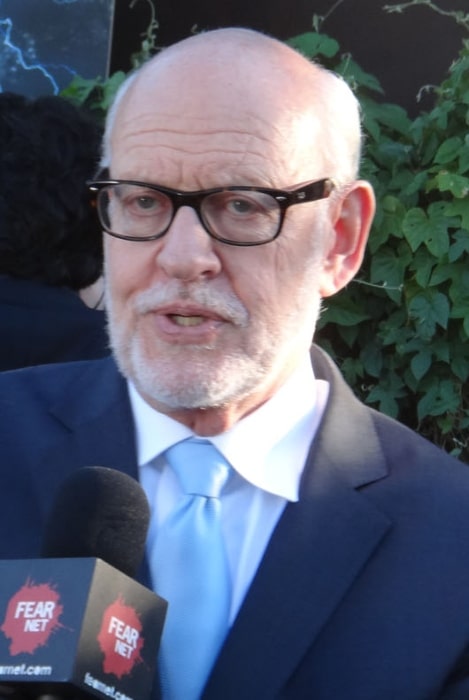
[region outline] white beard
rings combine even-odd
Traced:
[[[162,289],[146,290],[135,299],[131,317],[138,320],[132,329],[122,320],[116,311],[108,288],[106,303],[111,346],[121,372],[132,381],[140,392],[153,402],[173,410],[221,407],[259,391],[263,383],[270,378],[277,367],[282,368],[300,339],[302,346],[309,347],[320,308],[319,294],[313,302],[311,288],[298,292],[298,299],[288,318],[272,320],[268,315],[255,324],[251,324],[248,311],[234,294],[214,292],[203,284],[181,285],[176,282]],[[234,327],[239,329],[240,344],[226,349],[208,345],[178,345],[155,343],[151,347],[139,331],[138,324],[145,314],[159,304],[180,298],[190,299],[229,320]]]

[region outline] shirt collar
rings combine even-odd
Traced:
[[[308,354],[286,382],[268,401],[234,425],[231,429],[210,439],[240,475],[259,488],[292,501],[298,500],[299,483],[307,454],[327,401],[327,384],[315,380],[310,358]],[[131,382],[129,382],[129,393],[136,429],[138,461],[140,465],[147,463],[177,442],[194,435],[187,427],[157,411],[144,401]]]

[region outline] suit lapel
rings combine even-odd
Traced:
[[[388,519],[357,491],[359,487],[386,476],[386,469],[369,412],[354,398],[336,370],[324,357],[315,358],[315,374],[330,381],[330,396],[320,433],[314,443],[305,467],[299,502],[287,506],[272,537],[243,605],[223,647],[204,694],[204,700],[276,697],[307,650],[311,646],[390,527]]]
[[[121,376],[112,360],[106,360],[100,363],[85,365],[79,380],[67,388],[51,408],[51,412],[68,430],[70,443],[73,443],[73,460],[83,465],[89,464],[90,459],[100,465],[122,470],[136,478],[137,474],[135,439],[133,428],[133,420],[125,382]]]
[[[38,457],[38,464],[52,464],[60,466],[60,471],[37,469],[34,474],[35,486],[43,512],[42,517],[47,517],[57,489],[62,481],[76,469],[85,466],[103,466],[117,469],[138,480],[138,469],[135,443],[134,424],[126,384],[112,359],[107,359],[96,362],[89,362],[81,364],[68,384],[60,386],[60,390],[49,410],[55,421],[62,426],[62,430],[57,431],[55,439],[51,440]],[[151,580],[146,556],[141,565],[137,578],[143,585],[151,588]]]
[[[46,517],[57,489],[62,481],[78,468],[85,466],[105,466],[122,470],[134,478],[138,478],[132,420],[125,382],[120,377],[112,359],[76,365],[68,374],[64,372],[55,392],[51,390],[52,397],[49,412],[54,428],[48,431],[51,437],[42,443],[40,449],[34,456],[35,467],[31,474],[42,511],[42,518]],[[65,376],[69,377],[68,383],[63,381]]]

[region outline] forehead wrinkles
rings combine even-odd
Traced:
[[[268,162],[274,164],[276,168],[286,166],[293,155],[285,145],[292,140],[286,125],[281,126],[254,113],[247,113],[241,118],[233,120],[232,114],[207,115],[202,117],[176,114],[148,109],[137,114],[123,115],[117,120],[113,135],[113,161],[119,163],[121,159],[134,165],[168,160],[173,162],[182,158],[186,161],[183,167],[190,168],[192,163],[198,161],[197,167],[207,171],[213,165],[230,167],[243,166],[256,171]]]

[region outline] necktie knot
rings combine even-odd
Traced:
[[[207,440],[195,438],[190,438],[174,445],[166,451],[166,458],[179,480],[182,490],[189,495],[197,495],[210,498],[218,498],[229,476],[230,467],[223,457],[213,444]]]

